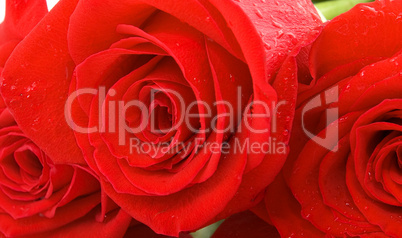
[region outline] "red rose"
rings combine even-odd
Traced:
[[[157,1],[92,1],[62,0],[15,51],[5,67],[2,92],[22,129],[57,163],[88,164],[97,174],[105,191],[116,203],[137,220],[146,224],[159,233],[171,235],[200,228],[206,224],[250,207],[261,199],[260,193],[273,179],[284,163],[296,92],[293,88],[295,76],[290,68],[295,67],[295,60],[287,60],[278,72],[288,53],[304,36],[313,34],[320,21],[311,3],[305,0],[297,1]],[[236,142],[242,146],[248,142],[256,146],[268,142],[271,135],[271,116],[266,116],[279,100],[291,102],[278,108],[277,130],[279,135],[273,136],[274,143],[279,144],[279,153],[266,154],[253,147],[254,151],[235,152]]]
[[[100,206],[101,196],[98,180],[85,170],[76,166],[64,165],[55,165],[48,156],[29,139],[24,134],[16,124],[8,110],[3,108],[0,117],[0,234],[9,237],[29,236],[34,237],[66,236],[76,234],[105,234],[110,234],[118,236],[122,236],[130,223],[131,219],[126,213],[118,209],[112,210],[113,206],[102,211]],[[109,217],[96,219],[96,217],[106,213]]]
[[[354,236],[369,237],[400,237],[402,233],[402,178],[401,164],[402,108],[402,42],[400,38],[402,31],[402,1],[378,1],[373,3],[358,5],[350,11],[329,22],[313,45],[310,55],[310,71],[313,79],[309,85],[301,82],[293,133],[290,143],[290,155],[283,172],[268,189],[265,202],[270,219],[283,237],[322,237],[326,235],[336,237]]]
[[[117,208],[111,201],[104,197],[102,209],[101,204],[101,195],[99,183],[96,178],[85,170],[77,166],[63,165],[57,165],[20,130],[13,117],[5,106],[2,97],[0,99],[0,236],[13,237],[68,237],[86,234],[99,236],[105,235],[123,236],[132,219],[123,211]],[[7,0],[6,5],[6,19],[0,26],[0,74],[9,56],[15,47],[31,30],[47,12],[46,1],[31,1]]]

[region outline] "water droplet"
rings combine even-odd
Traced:
[[[28,93],[29,92],[35,89],[37,85],[37,83],[35,82],[33,82],[32,85],[27,87],[25,91]]]
[[[368,207],[366,206],[365,205],[364,210],[368,210]]]
[[[366,10],[373,13],[377,14],[377,10],[375,8],[365,5],[363,6],[361,6],[361,10],[359,11],[364,12]]]
[[[283,28],[283,25],[273,20],[271,21],[272,23],[272,25],[278,28]]]
[[[291,32],[288,32],[287,35],[292,38],[298,40],[295,38],[297,38],[295,34]]]
[[[396,57],[393,58],[392,59],[391,57],[390,62],[395,64],[395,66],[398,66],[399,64]]]
[[[350,203],[345,203],[346,206],[350,206]]]
[[[256,9],[255,13],[259,18],[263,19],[264,18],[263,15],[259,9]]]
[[[232,74],[230,74],[229,77],[231,82],[234,82],[235,80]]]
[[[267,50],[271,50],[272,48],[270,44],[264,42],[264,46]]]
[[[288,130],[284,130],[282,134],[282,135],[286,137],[287,136],[289,135],[289,131]]]
[[[176,43],[176,46],[180,46],[180,44],[178,43]]]
[[[278,38],[282,37],[284,34],[283,30],[280,30],[276,33],[278,34]]]

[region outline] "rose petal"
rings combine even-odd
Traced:
[[[316,237],[323,237],[324,233],[319,230],[315,227],[308,221],[302,218],[300,213],[301,209],[300,205],[294,197],[290,190],[286,184],[281,174],[279,174],[275,181],[268,187],[267,192],[265,198],[265,203],[270,218],[272,222],[278,230],[282,237],[297,236],[303,236],[315,238]],[[292,223],[292,226],[287,225]]]
[[[402,35],[402,21],[400,15],[402,9],[402,5],[397,2],[390,2],[376,1],[376,2],[357,5],[349,11],[330,21],[326,26],[320,36],[314,44],[310,56],[310,69],[314,78],[319,78],[334,68],[341,65],[347,64],[360,59],[368,57],[390,57],[402,48],[402,43],[395,35]],[[319,49],[325,49],[324,51]]]
[[[26,1],[22,2],[17,0],[6,0],[6,15],[4,21],[0,25],[0,46],[8,42],[13,41],[21,41],[36,25],[46,14],[48,12],[47,5],[45,0],[30,1]],[[1,66],[5,64],[0,64]]]
[[[47,154],[53,159],[55,163],[61,162],[66,163],[85,163],[82,154],[75,141],[74,135],[64,119],[64,107],[70,82],[72,70],[74,65],[69,55],[67,45],[67,39],[62,36],[67,34],[68,17],[74,9],[77,1],[70,1],[62,0],[37,26],[36,30],[21,44],[15,49],[13,56],[8,61],[3,72],[4,81],[2,87],[2,95],[13,113],[22,130]],[[43,66],[44,70],[37,69]]]
[[[213,176],[203,183],[183,190],[174,194],[167,196],[157,197],[133,196],[120,193],[116,193],[109,183],[103,183],[107,192],[116,203],[123,207],[137,220],[151,227],[155,232],[173,236],[177,236],[180,231],[190,231],[198,228],[204,225],[219,213],[227,204],[236,192],[240,183],[241,179],[239,175],[243,172],[245,164],[245,154],[233,153],[233,149],[231,153],[222,157],[217,169]],[[234,148],[234,142],[232,139],[230,148]],[[213,206],[216,209],[208,209]]]

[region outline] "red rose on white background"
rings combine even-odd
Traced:
[[[5,67],[2,93],[24,132],[50,156],[55,164],[88,164],[100,178],[103,189],[122,209],[157,232],[168,235],[178,235],[180,231],[190,231],[253,206],[262,198],[261,193],[274,178],[284,163],[295,104],[295,59],[287,60],[286,55],[305,37],[314,37],[321,22],[310,1],[156,1],[88,1],[62,0],[17,48]],[[222,154],[222,148],[227,145],[232,149],[236,143],[266,143],[270,138],[283,147],[281,153],[237,152],[232,150]],[[259,117],[274,109],[277,103],[284,100],[288,103],[278,108],[277,114],[276,135],[271,133],[271,116]],[[152,146],[162,144],[168,151],[138,151],[138,146]],[[190,118],[186,123],[179,123],[181,118]],[[192,106],[194,101],[206,103]],[[153,116],[158,120],[148,121]],[[138,132],[131,128],[142,128]],[[150,130],[153,125],[158,131]]]

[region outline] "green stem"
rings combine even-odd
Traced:
[[[357,4],[360,3],[371,2],[374,0],[331,0],[329,1],[318,2],[314,4],[328,20],[332,19],[337,16],[349,10]]]

